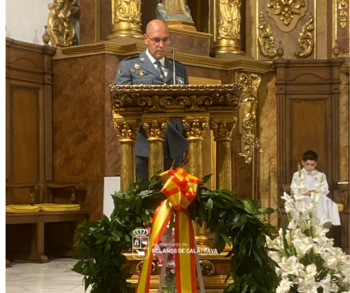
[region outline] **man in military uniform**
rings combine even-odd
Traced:
[[[144,40],[148,48],[138,56],[131,57],[124,60],[120,63],[118,72],[116,78],[116,83],[121,84],[173,84],[173,61],[166,57],[166,53],[168,49],[170,41],[168,28],[163,21],[156,19],[149,22],[146,28],[146,32],[144,35]],[[180,118],[170,118],[168,124],[164,146],[164,170],[168,170],[171,166],[174,159],[175,160],[174,167],[175,168],[187,163],[187,155],[188,142],[184,136],[182,123]],[[148,180],[148,162],[149,146],[145,132],[141,125],[140,131],[137,134],[137,139],[135,147],[136,163],[136,175],[143,180]],[[188,78],[185,66],[175,60],[175,75],[176,83],[188,84]],[[186,154],[183,160],[184,153]]]

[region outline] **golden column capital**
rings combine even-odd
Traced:
[[[158,119],[150,118],[142,118],[143,126],[144,129],[146,133],[148,141],[164,141],[165,137],[165,132],[167,128],[168,120],[168,118],[162,118]]]
[[[117,132],[117,136],[118,136],[120,142],[126,142],[131,141],[135,142],[136,140],[138,130],[139,132],[140,126],[140,119],[134,118],[136,119],[124,119],[120,117],[116,117],[118,118],[113,118],[114,126]]]
[[[229,119],[221,118],[211,118],[210,121],[210,129],[213,130],[214,138],[215,142],[222,141],[232,141],[232,132],[236,125],[237,121],[237,117],[234,117]]]
[[[240,8],[242,4],[242,0],[220,0],[216,2],[216,14],[214,14],[214,22],[216,23],[217,31],[213,33],[215,34],[215,41],[213,49],[215,57],[225,59],[231,59],[238,55],[246,55],[241,49],[241,17]]]
[[[205,129],[208,125],[208,117],[204,116],[188,116],[183,119],[183,124],[185,131],[187,139],[188,140],[203,140]]]
[[[142,39],[143,37],[141,29],[141,0],[132,0],[126,1],[116,0],[112,0],[112,19],[113,27],[112,32],[106,39],[108,40],[118,38],[123,38]]]

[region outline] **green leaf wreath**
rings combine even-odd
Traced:
[[[227,255],[231,260],[231,267],[226,279],[232,278],[234,282],[226,287],[224,293],[243,293],[247,292],[266,293],[275,292],[279,280],[275,272],[276,263],[268,255],[268,250],[266,246],[266,235],[271,236],[271,232],[274,227],[264,221],[264,214],[271,214],[274,210],[270,208],[260,208],[256,202],[250,199],[235,199],[233,191],[223,189],[212,191],[203,185],[209,180],[211,175],[206,175],[198,188],[197,197],[189,207],[189,213],[193,221],[200,225],[206,222],[210,231],[216,233],[216,249],[221,254],[227,243],[231,248]],[[126,280],[132,276],[129,272],[130,266],[125,266],[126,258],[122,252],[131,248],[132,231],[137,228],[150,226],[150,220],[154,217],[155,210],[165,197],[160,191],[164,183],[154,175],[148,182],[138,181],[130,184],[128,192],[116,192],[112,195],[115,207],[110,218],[104,216],[102,220],[91,222],[84,221],[78,227],[75,234],[79,251],[79,260],[72,270],[83,275],[86,290],[91,284],[91,293],[99,293],[120,292],[125,293],[134,292],[135,287]]]

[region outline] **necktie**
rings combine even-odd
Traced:
[[[162,80],[166,79],[165,78],[164,72],[162,70],[161,66],[161,62],[159,61],[155,61],[155,63],[157,66],[157,70]]]

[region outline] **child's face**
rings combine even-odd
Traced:
[[[306,171],[309,172],[313,172],[311,171],[315,170],[316,166],[317,166],[317,162],[313,160],[305,160],[307,161],[302,161],[302,164]]]

